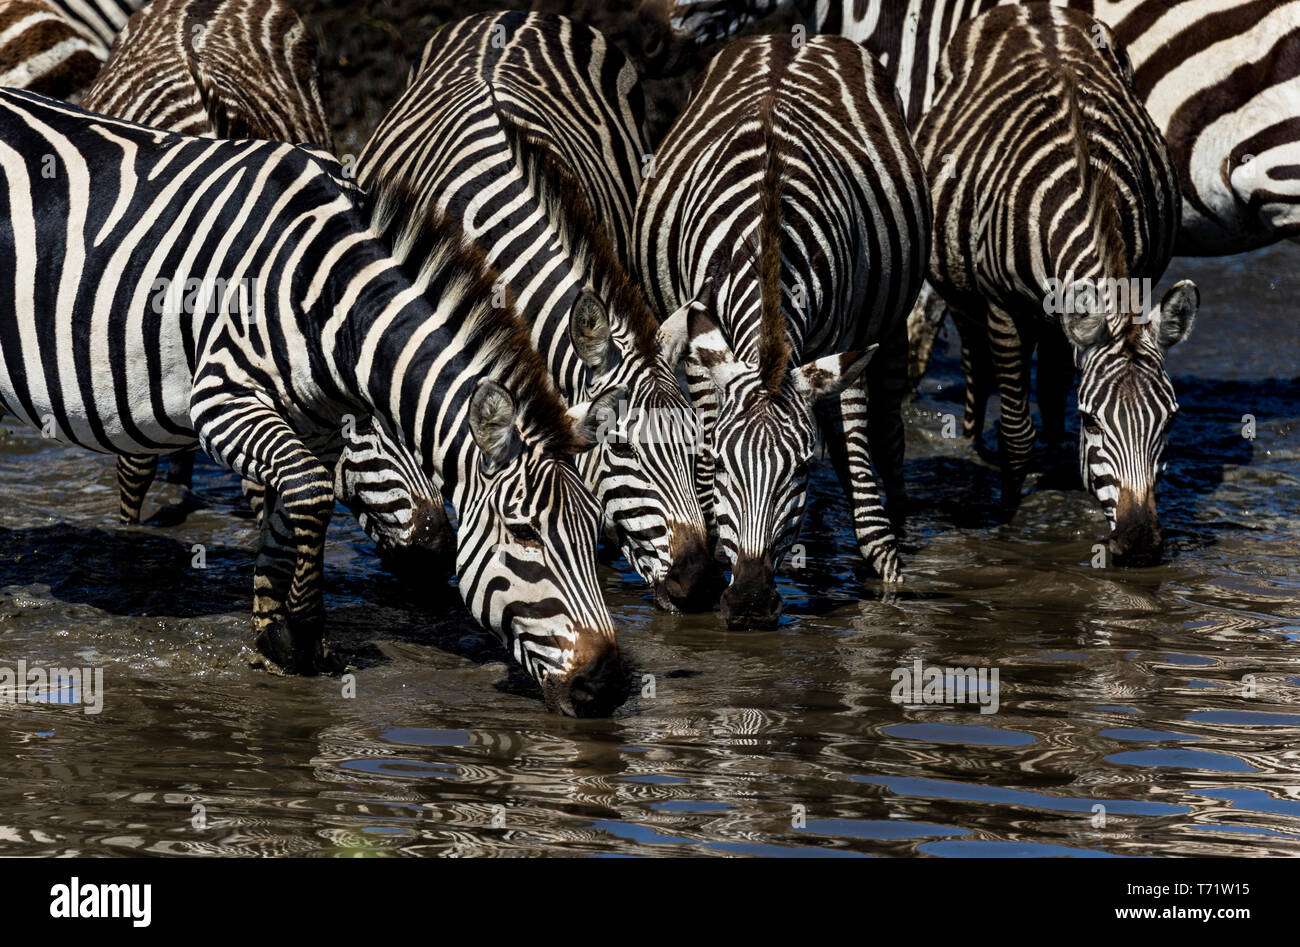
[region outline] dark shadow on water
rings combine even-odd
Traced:
[[[234,612],[251,613],[254,551],[237,546],[204,544],[201,552],[192,545],[146,529],[106,530],[62,523],[27,529],[0,528],[0,587],[46,585],[60,602],[86,605],[116,616],[196,618]],[[431,646],[481,664],[510,660],[496,639],[473,623],[454,585],[439,582],[419,590],[378,569],[326,570],[325,583],[327,602],[326,641],[356,668],[371,667],[389,662],[376,641],[408,642]],[[204,569],[193,565],[200,554]]]

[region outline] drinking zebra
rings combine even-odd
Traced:
[[[1155,503],[1155,487],[1177,403],[1164,363],[1164,351],[1189,333],[1199,301],[1193,284],[1181,281],[1148,313],[1131,297],[1160,278],[1172,254],[1179,216],[1178,181],[1166,143],[1132,88],[1131,67],[1109,29],[1086,14],[1041,3],[997,8],[961,25],[939,61],[939,94],[917,126],[915,139],[929,178],[935,211],[935,240],[927,276],[950,306],[962,337],[967,378],[965,434],[979,436],[985,405],[995,375],[1001,403],[1000,441],[1004,506],[1015,507],[1036,441],[1028,401],[1029,362],[1039,346],[1040,408],[1053,437],[1063,436],[1064,401],[1074,377],[1069,349],[1079,370],[1080,463],[1083,482],[1100,500],[1111,527],[1109,547],[1117,562],[1144,562],[1158,556],[1162,543]]]
[[[592,446],[598,415],[622,394],[615,389],[566,413],[516,314],[489,302],[497,276],[450,221],[411,214],[408,194],[380,184],[364,217],[343,185],[342,167],[322,152],[280,143],[189,138],[129,124],[24,92],[0,89],[0,163],[7,227],[0,231],[0,402],[17,417],[68,443],[110,453],[169,452],[199,444],[216,462],[266,487],[266,508],[254,579],[253,627],[257,646],[279,666],[306,672],[341,665],[323,644],[322,545],[335,500],[328,453],[346,416],[377,415],[442,485],[460,517],[459,588],[474,617],[497,635],[541,686],[549,707],[574,715],[606,713],[625,699],[627,681],[595,572],[599,510],[566,455]],[[203,282],[197,297],[181,301],[174,293],[193,275]]]
[[[782,609],[774,574],[797,534],[806,504],[808,465],[815,449],[814,410],[849,500],[860,554],[890,583],[900,578],[893,526],[883,507],[873,464],[880,470],[891,514],[901,518],[903,441],[900,407],[906,380],[905,315],[915,299],[929,252],[930,206],[924,177],[887,77],[862,48],[839,37],[816,37],[800,44],[785,35],[742,39],[715,57],[656,155],[656,174],[644,183],[637,205],[635,244],[637,264],[657,310],[666,313],[706,295],[691,311],[691,385],[709,430],[709,459],[701,485],[715,512],[720,548],[734,574],[722,601],[722,613],[731,627],[772,626]]]
[[[713,606],[719,585],[694,484],[695,417],[674,373],[687,345],[684,310],[660,326],[622,261],[629,258],[632,214],[646,148],[641,131],[642,99],[634,68],[597,31],[563,17],[512,12],[474,16],[445,27],[431,39],[414,68],[410,87],[378,127],[357,164],[362,186],[396,179],[420,194],[421,206],[448,213],[479,243],[507,286],[561,392],[571,404],[611,385],[626,387],[627,395],[597,448],[578,461],[586,481],[602,505],[606,524],[628,561],[652,587],[658,605],[674,610]]]

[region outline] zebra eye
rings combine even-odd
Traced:
[[[511,535],[520,543],[528,545],[541,545],[540,537],[536,530],[528,523],[522,522],[520,523],[507,523],[506,526]]]
[[[1081,423],[1085,431],[1090,435],[1098,437],[1102,435],[1102,430],[1091,415],[1085,414],[1081,414]]]

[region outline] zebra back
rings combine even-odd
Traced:
[[[0,5],[0,86],[27,89],[40,94],[66,99],[76,96],[90,84],[108,52],[95,38],[86,36],[77,23],[71,21],[49,0],[4,0]]]
[[[314,144],[328,150],[332,148],[332,137],[320,97],[316,43],[293,9],[281,0],[153,0],[130,17],[101,73],[86,94],[82,104],[92,110],[184,134],[228,138],[252,138]]]
[[[1048,0],[1092,15],[1107,26],[1132,59],[1135,89],[1169,143],[1179,177],[1183,204],[1177,252],[1186,256],[1240,253],[1300,234],[1300,176],[1294,169],[1300,122],[1300,99],[1290,90],[1300,77],[1300,0]],[[839,34],[865,44],[895,77],[910,125],[929,109],[939,89],[938,64],[942,51],[962,23],[993,7],[1021,0],[763,0],[678,0],[673,23],[679,30],[707,42],[729,35],[775,10],[796,6],[812,30]]]

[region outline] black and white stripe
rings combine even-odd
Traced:
[[[511,294],[564,397],[572,403],[618,385],[628,392],[599,446],[579,461],[584,477],[603,507],[606,524],[631,565],[654,587],[656,602],[673,609],[713,604],[707,592],[717,574],[707,550],[703,515],[694,488],[695,417],[674,373],[685,347],[685,312],[660,327],[627,267],[634,200],[648,152],[641,131],[643,104],[634,68],[597,31],[563,17],[512,12],[470,17],[441,29],[425,48],[405,94],[379,126],[358,163],[361,184],[397,180],[418,191],[423,203],[456,218],[500,271]]]
[[[24,422],[44,427],[63,441],[110,453],[164,453],[198,444],[219,463],[266,488],[267,504],[255,574],[253,622],[257,645],[277,663],[302,670],[337,666],[323,643],[323,538],[334,504],[330,451],[346,415],[375,414],[444,488],[460,519],[459,587],[472,612],[541,683],[549,705],[572,714],[608,712],[627,693],[612,623],[595,577],[599,508],[564,455],[590,447],[595,437],[592,411],[576,406],[574,428],[512,309],[492,309],[489,296],[497,277],[454,225],[438,217],[411,224],[403,192],[380,189],[368,228],[341,182],[342,167],[321,152],[278,143],[187,138],[110,119],[23,92],[0,89],[0,201],[11,226],[0,232],[0,402]],[[167,294],[192,277],[211,289],[178,303]],[[53,156],[54,178],[41,178],[45,155]]]
[[[110,57],[81,102],[86,109],[167,131],[202,137],[249,138],[305,143],[332,151],[333,141],[319,92],[317,50],[313,39],[296,13],[281,0],[154,0],[133,14],[117,38]],[[363,418],[347,425],[335,479],[340,501],[352,510],[385,559],[395,565],[408,548],[420,563],[445,561],[455,544],[438,490],[409,455],[384,454],[388,446],[401,450],[376,422]],[[138,524],[143,503],[158,466],[157,454],[118,457],[120,521]],[[189,486],[193,462],[192,452],[170,457],[167,480]],[[244,492],[256,513],[263,507],[260,484],[244,483]]]
[[[1136,91],[1170,145],[1184,200],[1176,252],[1182,255],[1221,255],[1246,251],[1300,235],[1300,97],[1294,91],[1300,80],[1300,0],[1050,0],[1094,16],[1108,26],[1131,57]],[[929,109],[938,88],[937,65],[941,52],[960,24],[984,11],[1016,0],[678,0],[673,22],[678,29],[703,41],[714,41],[782,8],[798,7],[811,31],[840,34],[866,45],[896,79],[910,125]]]
[[[687,373],[710,432],[709,465],[702,465],[701,491],[715,513],[720,549],[733,568],[732,582],[723,598],[723,614],[733,626],[770,625],[781,611],[773,575],[797,534],[806,503],[807,465],[814,451],[816,414],[850,501],[860,553],[883,578],[894,582],[900,576],[893,526],[884,511],[873,465],[879,470],[895,519],[902,513],[902,426],[899,410],[905,384],[905,315],[915,298],[929,250],[930,208],[925,181],[887,77],[862,48],[838,37],[815,37],[805,43],[775,36],[746,39],[728,46],[715,58],[656,155],[656,175],[644,184],[638,202],[635,241],[638,266],[657,310],[666,313],[700,298],[690,314],[693,352]]]
[[[1158,553],[1162,542],[1155,512],[1155,484],[1166,434],[1178,405],[1164,367],[1164,349],[1187,336],[1196,308],[1196,287],[1181,282],[1149,313],[1136,308],[1132,295],[1159,280],[1173,252],[1180,207],[1177,179],[1167,145],[1134,91],[1129,61],[1108,28],[1086,14],[1039,3],[998,8],[961,24],[939,62],[938,95],[915,129],[934,201],[936,231],[928,278],[951,308],[962,337],[967,389],[965,434],[980,437],[987,398],[996,383],[1001,409],[999,428],[1004,507],[1014,508],[1033,455],[1036,434],[1029,410],[1029,363],[1039,348],[1039,401],[1048,441],[1064,437],[1064,403],[1073,379],[1071,352],[1080,372],[1081,458],[1084,482],[1098,497],[1112,526],[1110,546],[1116,558],[1138,561]]]
[[[83,20],[68,12],[65,5],[54,0],[5,0],[0,5],[0,86],[27,89],[40,94],[67,99],[78,98],[96,75],[109,52],[112,35],[104,40]],[[87,12],[94,14],[95,23],[103,23],[96,6],[87,5]]]

